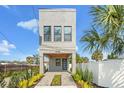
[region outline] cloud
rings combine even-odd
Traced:
[[[34,32],[35,34],[37,32],[38,28],[38,20],[36,19],[30,19],[32,20],[25,21],[21,21],[17,23],[18,28],[19,27],[22,27],[24,29],[30,30]]]
[[[37,52],[41,51],[40,50],[40,48],[37,48]]]
[[[10,55],[10,49],[15,49],[16,48],[14,44],[7,43],[9,42],[5,40],[2,40],[2,42],[0,42],[0,54],[5,55]]]
[[[76,51],[78,51],[78,46],[76,44]]]
[[[2,7],[9,9],[11,8],[7,5],[2,5]]]

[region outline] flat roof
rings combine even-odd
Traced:
[[[43,11],[41,12],[48,11],[52,12],[57,11],[61,11],[66,12],[71,11],[76,12],[76,9],[74,8],[39,8],[39,11]]]

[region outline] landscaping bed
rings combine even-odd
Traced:
[[[36,84],[42,79],[44,75],[43,74],[39,74],[39,69],[35,68],[33,69],[28,69],[21,71],[16,71],[13,73],[12,74],[10,78],[9,83],[7,87],[10,88],[30,88],[35,87]]]
[[[91,71],[90,71],[86,68],[85,70],[77,69],[75,74],[72,75],[73,78],[78,88],[94,88],[95,87],[93,83],[92,84],[93,79],[93,75]]]
[[[97,84],[93,83],[93,73],[86,68],[87,69],[81,70],[82,69],[77,69],[75,74],[72,75],[72,77],[74,80],[78,88],[106,88],[102,86],[98,86]]]
[[[61,75],[55,75],[51,83],[51,86],[61,86]]]

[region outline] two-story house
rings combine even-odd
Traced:
[[[61,9],[40,9],[39,12],[39,23],[40,41],[40,73],[44,73],[44,56],[48,56],[49,60],[48,65],[48,71],[67,71],[69,66],[68,57],[71,56],[72,58],[72,73],[75,73],[76,69],[76,10],[74,9],[63,9],[59,8]]]

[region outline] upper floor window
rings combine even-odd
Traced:
[[[44,41],[51,41],[51,26],[44,26]]]
[[[70,26],[64,26],[64,41],[72,41],[72,27]]]
[[[62,30],[61,26],[54,26],[54,41],[61,41],[61,34]]]

